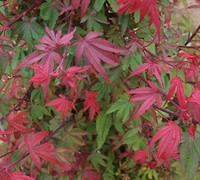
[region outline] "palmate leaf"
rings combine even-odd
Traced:
[[[158,150],[157,148],[156,158],[158,162],[162,163],[162,161],[166,164],[168,168],[170,167],[169,160],[169,158],[173,157],[174,159],[177,150],[177,146],[179,145],[181,138],[181,130],[177,124],[172,121],[170,121],[156,133],[152,139],[150,143],[150,149],[154,149],[152,148],[154,147],[156,142],[159,141]]]
[[[129,99],[128,95],[126,94],[122,95],[120,95],[118,99],[115,103],[111,105],[109,109],[107,110],[106,114],[116,113],[116,117],[122,119],[123,122],[126,122],[127,121],[133,107],[133,103],[130,102]]]
[[[55,99],[45,105],[48,106],[55,106],[55,110],[57,111],[61,111],[62,117],[64,119],[67,113],[72,111],[73,109],[76,110],[76,109],[73,102],[72,102],[67,99],[66,98],[62,93],[61,95],[60,93],[59,98]]]
[[[131,102],[144,101],[142,105],[141,105],[139,109],[134,116],[135,120],[143,114],[144,114],[155,102],[158,107],[161,107],[162,101],[162,99],[158,89],[154,83],[150,81],[148,81],[148,85],[149,83],[150,87],[143,87],[134,89],[129,91],[128,94],[131,94]]]
[[[8,180],[34,180],[36,179],[25,175],[24,173],[17,171],[16,171],[11,174],[10,175],[10,176]]]
[[[112,124],[112,119],[110,115],[106,115],[102,113],[97,117],[96,121],[96,125],[97,139],[97,143],[98,149],[100,149],[104,143],[109,132],[110,128]]]
[[[96,100],[96,98],[97,92],[93,91],[90,91],[90,92],[86,90],[85,95],[86,95],[84,103],[84,107],[83,112],[85,112],[88,108],[89,110],[89,119],[92,120],[94,119],[95,115],[95,114],[99,114],[100,112],[100,105]]]
[[[182,171],[185,177],[189,180],[195,179],[194,178],[198,167],[200,156],[200,145],[199,143],[200,137],[198,134],[196,138],[196,139],[191,138],[189,134],[187,133],[186,132],[183,136],[183,142],[181,145],[180,149],[181,161],[181,165]]]
[[[176,91],[176,94],[179,104],[181,108],[186,108],[185,98],[183,84],[182,85],[182,81],[179,77],[175,77],[171,80],[170,85],[167,96],[167,100],[169,101]]]
[[[61,164],[56,158],[54,152],[54,148],[52,144],[48,143],[46,143],[40,144],[43,139],[45,138],[48,133],[48,131],[42,131],[35,134],[31,137],[27,136],[24,137],[24,144],[27,148],[31,158],[35,164],[38,169],[41,169],[42,165],[40,159],[41,158],[47,161],[49,161],[56,164]]]
[[[157,7],[156,0],[122,0],[118,0],[117,3],[123,5],[118,9],[118,13],[120,14],[125,12],[126,10],[129,13],[133,13],[134,11],[139,10],[140,12],[140,23],[148,13],[149,17],[150,15],[150,19],[149,24],[151,25],[153,22],[156,28],[158,37],[160,38],[160,30],[161,30],[159,18],[159,12]]]
[[[101,35],[103,35],[99,32],[89,32],[87,36],[86,37],[81,39],[76,43],[75,44],[77,45],[76,54],[76,58],[79,63],[80,61],[83,56],[93,65],[96,70],[100,73],[107,83],[109,83],[109,79],[106,72],[101,63],[101,61],[103,61],[111,65],[115,65],[115,67],[118,63],[118,55],[125,52],[129,52],[128,50],[117,46],[106,40],[97,37]]]
[[[166,65],[160,64],[159,63],[148,58],[145,58],[147,62],[148,63],[144,63],[136,68],[130,75],[129,77],[131,77],[139,74],[145,71],[146,70],[148,70],[148,75],[155,75],[157,79],[163,88],[164,86],[164,84],[162,80],[162,72],[165,71],[168,73],[170,73],[169,69]]]

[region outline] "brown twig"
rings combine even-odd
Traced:
[[[40,5],[44,0],[36,0],[34,4],[28,9],[18,16],[12,21],[5,24],[5,25],[3,26],[7,28],[8,26],[8,28],[12,25],[18,21],[27,14]]]
[[[187,43],[188,45],[197,34],[200,29],[200,24],[195,31],[188,39],[185,43],[184,45],[187,46]]]

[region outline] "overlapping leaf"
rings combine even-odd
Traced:
[[[158,140],[159,142],[159,143],[156,155],[157,160],[159,161],[163,160],[163,161],[168,163],[168,159],[171,157],[175,158],[175,154],[177,150],[177,146],[179,145],[181,138],[181,130],[177,124],[172,121],[170,121],[156,133],[152,139],[150,143],[150,149],[154,149],[153,148]],[[168,164],[167,164],[168,166],[170,165]]]
[[[31,78],[30,82],[34,82],[33,83],[34,88],[36,88],[40,85],[42,87],[44,95],[44,98],[46,98],[48,94],[48,90],[50,81],[51,75],[48,71],[47,67],[43,65],[37,64],[30,66],[35,72],[34,71],[35,75]]]
[[[167,73],[171,73],[170,72],[169,68],[165,65],[160,64],[154,61],[149,60],[151,59],[146,58],[147,63],[144,63],[138,67],[131,73],[129,77],[131,77],[139,74],[145,71],[146,70],[148,70],[148,74],[151,75],[155,75],[157,79],[163,88],[164,86],[162,79],[162,71],[166,71]]]
[[[30,156],[33,161],[38,168],[41,169],[42,164],[41,163],[40,158],[45,159],[43,160],[49,161],[56,164],[60,164],[60,162],[55,158],[54,149],[53,145],[49,143],[40,144],[43,139],[45,138],[48,133],[48,131],[42,131],[37,133],[32,137],[25,136],[24,139],[24,143],[27,148],[28,148],[28,152],[30,153]]]
[[[141,11],[140,12],[140,21],[142,21],[147,14],[151,17],[150,18],[149,24],[152,25],[150,24],[154,23],[157,31],[158,36],[160,39],[160,30],[161,30],[159,18],[159,12],[157,7],[156,0],[117,0],[118,4],[122,4],[122,7],[119,8],[118,11],[119,14],[124,12],[127,11],[129,12],[127,13],[131,13],[137,10]]]
[[[98,102],[97,103],[96,98],[97,92],[93,91],[90,92],[88,91],[85,92],[86,97],[84,103],[84,107],[83,111],[87,111],[85,110],[89,109],[89,116],[90,120],[93,120],[95,115],[95,114],[99,114],[100,112],[100,106]]]
[[[83,56],[91,63],[94,67],[103,77],[108,83],[109,81],[108,77],[106,73],[106,72],[101,63],[101,61],[103,61],[111,65],[117,65],[118,63],[118,55],[125,52],[128,52],[128,50],[117,46],[106,40],[97,37],[101,35],[103,35],[99,32],[89,32],[87,36],[86,37],[81,39],[76,43],[77,47],[76,52],[76,58],[78,62],[80,61]]]
[[[52,73],[53,71],[54,65],[54,61],[59,64],[61,63],[61,55],[54,51],[56,48],[60,48],[61,46],[65,46],[69,44],[70,41],[73,37],[75,30],[61,37],[61,31],[58,31],[57,34],[47,28],[46,29],[47,34],[48,32],[49,37],[47,36],[46,35],[41,38],[41,44],[36,45],[36,48],[42,52],[34,52],[31,54],[22,62],[17,66],[17,69],[19,69],[23,67],[37,62],[40,61],[40,64],[44,66],[47,70],[48,73]]]
[[[178,100],[179,104],[181,108],[186,108],[186,104],[185,99],[184,90],[183,86],[182,81],[179,77],[174,77],[171,81],[170,83],[170,87],[168,91],[167,97],[167,101],[168,99],[169,101],[176,91],[176,96]]]
[[[161,95],[158,90],[156,86],[153,82],[148,82],[150,86],[151,87],[145,87],[137,88],[128,92],[128,94],[131,94],[131,102],[144,101],[137,112],[134,116],[135,120],[136,119],[140,116],[146,111],[147,111],[155,102],[158,107],[161,107],[162,101]]]
[[[73,108],[75,111],[76,109],[73,102],[69,102],[71,101],[67,100],[66,97],[62,94],[59,95],[60,98],[58,98],[46,104],[46,106],[55,106],[55,110],[57,111],[61,111],[62,117],[64,119],[67,113],[67,112],[71,112]]]

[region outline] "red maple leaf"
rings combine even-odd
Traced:
[[[63,73],[61,76],[61,84],[65,85],[67,88],[69,85],[71,89],[77,91],[76,85],[76,81],[79,80],[83,79],[84,77],[84,75],[80,74],[90,69],[90,66],[79,67],[77,66],[73,66],[69,68],[65,71]]]
[[[158,38],[160,39],[160,30],[161,30],[159,18],[159,12],[157,7],[156,0],[122,0],[117,0],[118,4],[123,4],[123,6],[117,10],[119,14],[124,12],[127,11],[129,12],[127,13],[131,13],[137,10],[141,11],[140,12],[140,22],[142,21],[147,14],[149,14],[150,18],[149,24],[151,25],[153,22],[155,26],[157,31]]]
[[[30,82],[34,82],[33,83],[34,88],[36,88],[40,85],[42,87],[44,95],[44,98],[46,98],[48,94],[49,85],[51,76],[46,66],[38,64],[30,66],[33,70],[34,68],[34,73],[35,75],[31,78]]]
[[[61,30],[58,30],[56,34],[51,30],[47,27],[45,27],[45,29],[48,34],[48,36],[46,36],[46,35],[41,38],[41,41],[43,44],[36,45],[37,48],[38,46],[38,49],[44,48],[42,47],[51,48],[58,48],[63,46],[67,46],[70,42],[70,41],[73,37],[74,35],[75,29],[69,33],[65,35],[62,37],[61,38],[62,32]]]
[[[148,81],[150,87],[145,87],[137,88],[133,90],[131,90],[127,93],[132,95],[130,100],[132,101],[130,102],[144,101],[140,107],[139,109],[134,116],[135,120],[136,119],[140,116],[146,111],[147,111],[155,102],[158,107],[161,107],[162,101],[161,95],[156,86],[153,82]]]
[[[9,180],[35,180],[35,178],[30,177],[26,175],[21,172],[16,171],[11,174],[10,175]]]
[[[41,38],[42,44],[40,44],[36,45],[36,48],[42,52],[35,52],[31,54],[22,62],[18,65],[16,69],[19,69],[23,67],[37,62],[40,61],[39,65],[40,64],[43,65],[47,70],[48,73],[52,73],[53,71],[54,65],[54,61],[59,64],[61,64],[62,60],[61,56],[56,52],[54,51],[56,48],[60,48],[62,46],[67,46],[72,38],[75,30],[65,35],[61,38],[61,31],[58,31],[56,35],[53,31],[50,31],[47,27],[46,29],[47,32],[49,36],[50,37],[46,36],[46,35]]]
[[[175,77],[171,80],[170,85],[167,96],[167,101],[169,101],[176,91],[176,96],[178,100],[180,107],[184,109],[186,108],[185,98],[183,86],[182,81],[179,77]]]
[[[166,65],[158,64],[159,63],[155,61],[151,61],[149,58],[145,58],[147,62],[148,63],[144,63],[138,67],[130,74],[129,78],[133,76],[137,75],[143,72],[148,69],[148,73],[151,77],[151,75],[155,75],[157,79],[163,88],[164,86],[162,79],[162,71],[167,71],[165,72],[170,73],[170,71],[168,67]]]
[[[38,169],[41,169],[42,164],[41,163],[40,158],[45,159],[43,160],[49,161],[56,164],[62,164],[55,158],[54,149],[54,148],[52,144],[48,143],[41,144],[41,141],[45,138],[48,133],[48,131],[42,131],[35,134],[31,137],[25,136],[24,139],[24,143],[27,148],[28,148],[28,152],[30,153],[30,156],[33,161]]]
[[[60,5],[57,7],[56,5],[56,9],[58,9],[60,11],[59,16],[65,13],[66,13],[67,17],[71,10],[72,11],[78,11],[80,8],[80,13],[77,13],[77,15],[82,17],[86,12],[90,3],[90,0],[75,0],[69,1],[71,0],[66,0],[62,2],[60,0],[56,0],[56,2]]]
[[[128,11],[128,13],[131,13],[139,9],[141,5],[141,0],[117,0],[117,4],[121,5],[122,3],[122,5],[118,10],[117,12],[120,14],[126,12],[124,11]]]
[[[5,131],[1,131],[0,129],[0,135],[5,135],[7,136],[7,140],[3,138],[0,138],[1,141],[5,142],[5,141],[9,142],[10,140],[11,135],[14,134],[14,136],[17,140],[21,135],[21,133],[29,133],[33,131],[32,129],[27,127],[26,125],[31,122],[28,118],[27,120],[27,112],[23,111],[16,113],[15,114],[13,110],[8,117],[7,121],[8,123],[8,125]]]
[[[188,130],[190,136],[194,139],[195,138],[196,126],[193,124],[191,124]]]
[[[81,39],[76,43],[77,47],[76,52],[76,58],[78,62],[81,60],[82,56],[86,57],[87,59],[102,76],[106,81],[107,82],[109,83],[109,79],[108,78],[105,70],[101,64],[101,61],[103,61],[111,65],[117,65],[118,63],[118,58],[117,54],[123,53],[124,52],[128,52],[128,50],[117,46],[106,40],[100,38],[96,38],[102,34],[98,32],[89,32],[87,36],[86,37]]]
[[[199,124],[200,122],[200,92],[198,88],[194,88],[192,94],[187,100],[187,108],[193,113],[195,121],[196,120]]]
[[[158,150],[157,148],[157,153],[156,157],[158,161],[164,160],[167,165],[170,165],[168,164],[168,160],[170,157],[174,158],[178,157],[173,154],[177,154],[177,146],[179,145],[181,138],[181,130],[177,124],[172,121],[170,121],[156,133],[152,139],[150,143],[150,149],[154,149],[153,148],[158,140],[159,141]]]
[[[93,91],[90,92],[86,90],[85,94],[86,96],[84,103],[84,107],[83,111],[85,112],[88,108],[89,110],[89,116],[90,120],[93,120],[96,113],[99,114],[100,112],[100,106],[99,104],[96,100],[96,98],[97,92]]]
[[[71,112],[73,108],[75,111],[76,109],[74,105],[75,104],[66,99],[66,97],[62,94],[59,95],[60,98],[54,100],[46,104],[46,106],[55,106],[55,110],[57,111],[61,111],[62,115],[63,120],[64,119],[67,113],[67,112]]]
[[[134,161],[138,161],[141,163],[139,164],[144,164],[145,162],[148,158],[148,156],[146,150],[136,150],[135,153]]]
[[[75,10],[79,10],[77,9],[81,8],[80,16],[82,17],[85,13],[90,3],[90,0],[73,0],[72,2],[72,6]]]
[[[83,180],[100,180],[100,177],[96,170],[92,168],[92,165],[90,165],[86,167],[83,172]]]
[[[200,108],[200,90],[199,92],[198,88],[194,88],[192,94],[187,100],[189,102],[191,102],[196,103]]]
[[[25,111],[23,111],[16,113],[15,114],[13,110],[8,117],[8,122],[7,131],[11,130],[15,130],[23,133],[27,133],[32,132],[32,129],[29,128],[25,126],[27,124],[31,122],[27,117],[27,112]]]
[[[191,79],[194,79],[195,82],[197,82],[198,78],[199,64],[200,66],[198,59],[198,58],[195,54],[185,53],[181,52],[183,53],[178,53],[179,58],[180,57],[183,57],[184,58],[182,62],[181,63],[181,68],[183,68],[185,77],[185,81],[187,81]]]
[[[153,22],[155,26],[157,31],[158,36],[160,39],[160,30],[161,30],[159,18],[159,12],[157,7],[156,0],[144,0],[141,2],[140,11],[140,21],[142,21],[146,15],[147,14],[149,14],[150,18],[150,26]]]

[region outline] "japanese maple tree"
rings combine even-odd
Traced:
[[[0,1],[0,101],[0,179],[5,180],[64,179],[68,180],[79,179],[87,180],[144,179],[200,179],[199,167],[200,155],[200,80],[199,76],[200,56],[200,25],[193,22],[186,12],[199,10],[199,1],[192,5],[182,0],[178,2],[174,0],[101,0],[13,0]],[[178,10],[182,16],[177,14]]]

